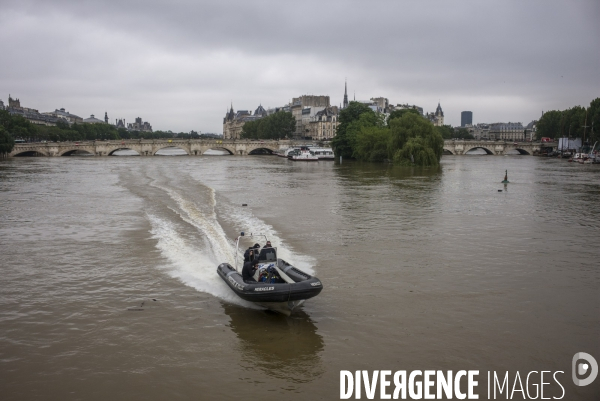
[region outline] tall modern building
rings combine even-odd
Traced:
[[[464,111],[462,112],[461,113],[461,126],[464,127],[467,125],[472,125],[472,119],[473,113],[470,111]]]

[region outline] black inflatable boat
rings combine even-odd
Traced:
[[[256,282],[244,282],[241,273],[241,269],[236,269],[228,263],[221,263],[217,269],[218,274],[239,297],[247,301],[253,302],[268,309],[288,315],[306,300],[319,294],[323,287],[319,279],[304,272],[281,259],[277,258],[277,249],[273,247],[265,248],[252,257],[258,259],[258,268],[255,276]],[[252,234],[245,236],[243,232],[237,241],[236,254],[236,268],[240,258],[239,251],[240,238],[261,237],[267,240],[265,235]]]

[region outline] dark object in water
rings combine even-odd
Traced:
[[[145,309],[141,308],[129,308],[126,310],[131,311],[142,311]]]
[[[502,192],[504,190],[498,190],[498,192]]]
[[[243,207],[248,205],[245,203],[242,204]]]
[[[505,176],[503,181],[501,182],[505,184],[508,183],[509,183],[509,182],[507,178],[507,170],[505,170]]]

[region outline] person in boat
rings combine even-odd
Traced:
[[[245,283],[246,282],[256,282],[255,278],[254,280],[254,275],[257,269],[258,265],[258,260],[255,259],[244,263],[244,265],[242,271],[242,277]]]
[[[260,252],[259,257],[258,255],[258,260],[263,260],[272,261],[276,260],[276,255],[275,250],[272,246],[270,241],[267,241],[265,245]]]
[[[260,246],[258,243],[257,243],[247,249],[244,254],[244,262],[246,262],[255,259],[258,254]]]
[[[244,262],[248,262],[252,260],[254,260],[254,249],[255,248],[251,247],[247,249],[244,254]]]

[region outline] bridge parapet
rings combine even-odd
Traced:
[[[175,147],[182,149],[189,155],[200,156],[210,149],[223,149],[234,155],[247,155],[256,149],[266,149],[272,152],[289,147],[306,143],[301,141],[279,140],[265,140],[261,141],[247,140],[190,139],[167,139],[147,140],[142,139],[138,140],[120,140],[65,142],[16,143],[9,157],[13,157],[21,154],[28,153],[50,157],[68,155],[77,151],[84,151],[96,156],[111,156],[115,151],[127,149],[135,151],[142,156],[154,156],[160,149]]]
[[[458,140],[444,140],[444,151],[453,155],[464,155],[469,151],[475,149],[483,149],[487,154],[494,155],[503,155],[511,150],[515,150],[522,154],[531,155],[539,153],[541,148],[541,142],[520,142],[498,141]]]

